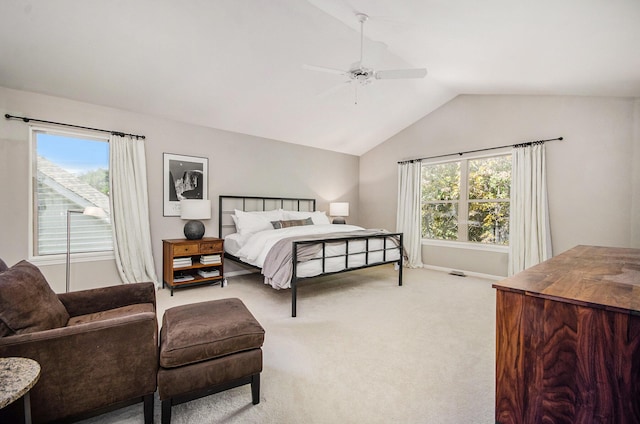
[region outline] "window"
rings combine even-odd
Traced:
[[[509,235],[509,220],[511,169],[511,154],[468,159],[442,163],[422,164],[422,237],[426,239],[460,241],[496,245],[508,245]]]
[[[80,212],[89,210],[100,211],[100,216],[89,215],[81,213],[71,213],[70,238],[71,252],[95,252],[112,251],[113,247],[110,218],[109,195],[109,139],[75,133],[69,133],[53,130],[31,128],[32,148],[33,252],[33,257],[39,257],[67,253],[67,210]]]

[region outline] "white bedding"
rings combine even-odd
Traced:
[[[283,238],[341,232],[347,233],[351,231],[363,230],[362,226],[344,225],[324,224],[326,225],[310,225],[260,231],[252,234],[241,235],[237,233],[231,234],[225,237],[225,250],[245,262],[261,268],[269,251],[273,245]],[[359,253],[367,251],[365,240],[349,241],[349,268],[367,265],[365,253]],[[297,267],[297,276],[303,278],[322,274],[322,260],[311,260],[306,262],[299,263]],[[383,258],[388,261],[400,259],[397,248],[386,252],[385,258],[382,251],[369,253],[368,258],[368,264],[383,262]],[[346,268],[344,257],[326,258],[324,272],[337,272]],[[326,244],[325,257],[344,254],[346,245],[343,241]],[[369,251],[383,248],[384,239],[371,239],[369,243]],[[290,287],[290,281],[272,282],[272,286],[277,289]],[[322,257],[322,251],[317,256]]]

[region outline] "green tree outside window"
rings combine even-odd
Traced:
[[[488,244],[508,245],[511,171],[511,154],[435,164],[424,164],[422,168],[422,236],[427,239],[465,241]]]

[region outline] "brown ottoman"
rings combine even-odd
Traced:
[[[172,406],[225,390],[247,384],[251,384],[253,405],[260,403],[260,374],[262,370],[262,346],[264,339],[264,330],[240,299],[232,298],[185,305],[168,309],[164,314],[160,338],[160,347],[158,379],[158,391],[162,406],[162,423],[170,424]]]

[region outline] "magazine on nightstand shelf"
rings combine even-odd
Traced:
[[[175,283],[180,282],[184,282],[194,280],[194,277],[191,275],[175,275],[173,281]]]
[[[205,278],[209,278],[216,277],[220,276],[220,271],[218,270],[213,270],[209,271],[203,270],[198,270],[198,274],[202,277]]]

